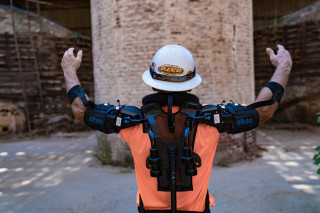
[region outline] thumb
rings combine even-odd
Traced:
[[[275,56],[274,52],[271,48],[267,48],[266,51],[270,58],[274,57]]]
[[[76,57],[77,60],[81,61],[83,53],[83,51],[81,50],[79,50]]]

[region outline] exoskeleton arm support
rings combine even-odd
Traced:
[[[243,106],[239,104],[229,103],[226,105],[221,104],[216,106],[214,105],[207,105],[203,107],[198,116],[200,123],[204,123],[216,127],[220,133],[225,132],[229,133],[234,134],[251,130],[255,128],[259,125],[259,113],[255,109],[259,107],[271,105],[276,102],[279,104],[284,93],[284,89],[279,83],[275,82],[269,82],[266,86],[271,90],[272,94],[271,99],[263,101],[256,102],[247,106]]]
[[[207,105],[203,107],[199,114],[199,117],[200,123],[204,123],[217,128],[220,133],[224,132],[234,134],[251,130],[255,128],[259,125],[259,116],[258,112],[254,109],[249,109],[248,107],[237,104],[229,103],[226,105]]]
[[[141,112],[137,107],[131,106],[122,106],[120,105],[116,106],[108,104],[102,104],[96,105],[91,102],[84,114],[84,122],[90,127],[96,130],[103,132],[107,134],[114,133],[119,133],[121,129],[124,129],[129,127],[134,126],[142,122],[143,118]]]

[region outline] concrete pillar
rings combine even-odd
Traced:
[[[121,104],[141,106],[142,97],[152,92],[151,88],[145,85],[141,78],[142,73],[149,68],[154,53],[161,47],[168,44],[180,44],[190,50],[195,59],[197,71],[203,78],[203,83],[192,92],[199,96],[201,103],[217,104],[224,100],[232,99],[234,102],[249,103],[254,99],[253,41],[252,12],[252,0],[246,0],[174,0],[155,1],[151,0],[91,0],[93,53],[95,84],[95,99],[97,103],[108,102],[116,104],[116,100],[120,98]],[[124,162],[128,157],[129,151],[125,143],[115,135],[107,136],[110,153],[109,161]],[[252,134],[241,134],[237,136],[223,136],[226,140],[221,140],[221,144],[225,144],[226,148],[220,151],[225,151],[233,147],[243,150],[245,144],[248,140],[254,140]]]

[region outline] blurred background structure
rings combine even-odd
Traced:
[[[77,1],[78,9],[75,9],[72,2],[61,4],[66,1],[46,1],[34,1],[0,1],[0,108],[1,114],[0,131],[0,135],[22,135],[27,134],[31,136],[38,135],[48,135],[59,131],[66,132],[86,129],[86,127],[75,120],[70,109],[66,94],[63,75],[60,64],[64,52],[67,48],[72,47],[79,49],[83,49],[86,53],[83,59],[82,65],[78,72],[78,74],[83,86],[89,95],[93,96],[93,80],[91,46],[91,39],[87,36],[81,36],[81,34],[90,35],[90,9],[88,1]],[[82,26],[89,22],[88,27],[78,28],[79,24]],[[63,20],[64,26],[56,22]],[[83,15],[87,10],[87,16]],[[71,21],[69,17],[74,17]],[[73,30],[77,30],[77,35]]]
[[[202,103],[219,104],[223,99],[230,98],[235,102],[250,103],[270,78],[274,70],[265,51],[266,47],[276,48],[277,43],[283,44],[293,56],[294,67],[282,102],[274,118],[265,125],[280,128],[300,129],[308,125],[316,125],[316,112],[320,111],[320,68],[318,60],[320,56],[320,1],[302,0],[267,1],[253,0],[230,1],[210,0],[149,1],[145,0],[131,1],[71,0],[67,1],[59,0],[0,0],[0,136],[5,137],[17,135],[49,135],[56,132],[68,132],[88,129],[73,118],[66,95],[62,71],[60,65],[61,57],[67,48],[73,46],[77,50],[84,49],[83,61],[78,73],[81,83],[88,95],[98,103],[105,102],[116,103],[117,98],[121,100],[121,104],[141,105],[141,98],[152,91],[142,84],[141,73],[147,69],[156,50],[169,43],[178,43],[188,48],[194,55],[198,72],[203,78],[203,84],[193,91],[199,96]],[[221,137],[215,162],[235,161],[256,156],[255,132],[250,132],[233,136],[225,134]],[[107,137],[99,135],[100,157],[107,162],[126,164],[131,161],[128,146],[115,135]]]
[[[320,91],[319,87],[320,79],[320,68],[319,64],[320,52],[320,1],[305,0],[293,1],[289,0],[279,1],[275,0],[269,1],[258,1],[253,1],[254,9],[254,39],[255,77],[256,93],[267,83],[274,70],[265,54],[265,47],[270,46],[274,46],[278,43],[283,44],[291,53],[293,60],[293,68],[286,91],[279,108],[272,119],[268,124],[272,124],[277,127],[300,128],[305,124],[313,125],[317,125],[315,113],[320,110]],[[296,122],[296,126],[291,124]]]

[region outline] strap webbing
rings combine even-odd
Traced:
[[[254,109],[259,107],[271,105],[276,102],[280,103],[282,97],[284,92],[284,89],[279,83],[275,82],[269,82],[266,87],[270,89],[273,95],[271,99],[264,101],[256,102],[248,106],[249,109]]]
[[[191,145],[193,151],[194,149],[194,147],[196,135],[198,126],[199,123],[197,121],[195,124],[195,127],[192,140]]]
[[[83,106],[88,106],[89,103],[85,95],[85,93],[80,85],[77,85],[73,87],[68,91],[68,96],[70,103],[71,104],[77,96],[78,97],[79,97],[83,103],[85,105]]]
[[[171,133],[174,133],[174,115],[172,113],[173,97],[171,94],[168,94],[168,97],[167,110],[168,108],[167,113],[168,127]]]
[[[140,206],[138,206],[138,212],[141,213],[169,213],[172,211],[168,210],[146,210],[144,209],[144,205],[140,195],[139,196],[139,202]],[[209,204],[210,204],[209,196],[209,192],[207,190],[207,193],[205,203],[205,210],[203,212],[187,211],[175,211],[178,213],[210,213],[210,208]]]
[[[249,109],[254,109],[259,107],[271,105],[277,101],[275,97],[273,95],[272,98],[268,100],[264,101],[261,101],[253,103],[247,106]]]
[[[157,116],[161,113],[161,110],[157,111],[153,111],[149,112],[151,111],[145,113],[145,115],[147,118],[149,124],[154,134],[155,139],[156,138],[159,138],[160,136],[159,130],[156,123],[155,118]]]
[[[279,83],[275,82],[269,82],[266,87],[270,89],[272,91],[273,95],[278,103],[280,103],[281,100],[284,93],[284,88]]]

